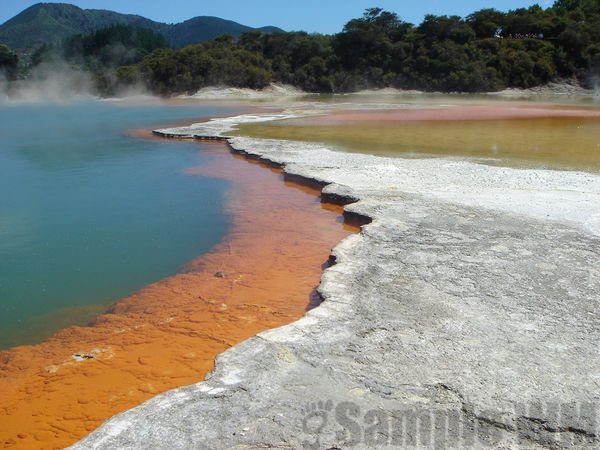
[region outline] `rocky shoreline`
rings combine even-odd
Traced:
[[[359,234],[344,239],[331,252],[337,263],[325,271],[319,290],[324,302],[292,324],[261,333],[219,355],[213,372],[201,383],[169,391],[113,418],[72,448],[238,448],[442,447],[599,447],[600,361],[600,243],[597,207],[600,190],[599,177],[593,174],[532,171],[494,167],[482,169],[476,164],[450,160],[402,160],[328,151],[319,145],[244,138],[228,138],[232,149],[282,166],[287,174],[323,183],[323,196],[350,203],[345,210],[372,219]],[[171,137],[224,136],[239,121],[272,120],[276,114],[225,119],[157,133]],[[448,178],[453,171],[461,180]]]
[[[310,96],[317,97],[321,94],[303,91],[295,86],[276,83],[272,83],[263,89],[239,88],[220,86],[202,88],[192,95],[178,95],[176,99],[211,100],[230,100],[241,101],[248,100],[252,101],[263,100],[274,101],[278,99],[282,100],[297,99]],[[536,97],[595,97],[599,95],[598,89],[590,89],[583,86],[576,78],[571,79],[557,79],[546,84],[529,88],[508,88],[498,91],[483,92],[479,93],[485,95],[516,98],[521,97],[527,98]],[[344,96],[366,97],[373,96],[394,96],[443,94],[470,95],[473,93],[449,92],[430,92],[393,88],[389,87],[337,94]],[[326,96],[333,94],[324,94]]]
[[[578,80],[576,78],[572,79],[561,79],[550,82],[545,85],[538,86],[526,89],[514,88],[508,88],[498,92],[492,92],[491,95],[510,96],[526,96],[524,97],[540,96],[599,96],[598,89],[589,89],[582,86]]]

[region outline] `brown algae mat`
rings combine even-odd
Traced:
[[[318,189],[285,180],[281,171],[232,153],[223,143],[205,145],[204,153],[210,156],[209,164],[187,170],[185,175],[221,177],[230,181],[225,207],[233,220],[229,235],[208,253],[187,264],[181,273],[157,282],[118,302],[87,327],[69,327],[58,332],[39,345],[17,347],[0,352],[0,442],[4,448],[62,448],[77,441],[113,415],[137,405],[160,392],[201,381],[212,368],[217,354],[263,330],[283,325],[300,318],[309,307],[319,302],[315,290],[332,248],[345,236],[358,231],[358,226],[344,223],[341,206],[320,202]]]
[[[351,152],[368,153],[383,156],[418,157],[461,157],[481,159],[491,164],[518,167],[540,167],[599,171],[600,167],[600,110],[596,108],[579,108],[553,105],[516,103],[511,105],[467,106],[450,106],[443,108],[427,108],[375,110],[335,110],[320,116],[239,125],[235,135],[263,138],[318,142]]]

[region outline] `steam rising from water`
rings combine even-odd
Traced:
[[[94,91],[94,86],[90,75],[84,72],[71,69],[67,66],[59,67],[55,67],[43,66],[36,69],[29,78],[11,83],[4,81],[0,90],[4,92],[4,100],[10,102],[68,102],[84,96],[91,96]]]
[[[66,62],[56,63],[43,64],[35,68],[27,79],[14,81],[8,81],[5,75],[0,72],[0,106],[25,103],[70,103],[76,101],[100,97],[93,75],[88,72],[71,67]],[[149,96],[147,89],[141,84],[118,90],[118,97]]]
[[[593,76],[590,83],[594,92],[594,96],[596,97],[600,97],[600,76]]]

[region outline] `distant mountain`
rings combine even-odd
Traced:
[[[106,10],[85,10],[73,5],[62,3],[39,3],[26,9],[0,26],[0,44],[5,44],[15,51],[22,54],[30,53],[43,44],[56,42],[76,34],[85,34],[114,25],[127,25],[146,28],[161,34],[175,47],[180,47],[193,43],[209,40],[221,34],[228,34],[237,35],[252,28],[235,22],[214,17],[203,16],[193,18],[182,23],[172,25],[153,21],[138,15],[128,15]],[[267,32],[274,31],[283,31],[278,28],[270,26],[258,29]]]
[[[231,21],[209,16],[199,16],[178,24],[172,25],[166,25],[166,30],[155,30],[162,33],[174,47],[182,47],[191,43],[197,43],[203,41],[210,40],[219,35],[224,34],[230,34],[235,36],[245,31],[253,29],[253,28]],[[276,31],[282,31],[281,29],[269,26],[260,28],[258,30],[267,32]]]

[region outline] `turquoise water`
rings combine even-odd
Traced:
[[[69,105],[40,105],[0,106],[1,139],[0,144],[0,348],[37,342],[52,332],[67,325],[86,322],[112,302],[135,291],[146,284],[177,272],[180,266],[206,251],[220,240],[227,231],[229,222],[221,207],[227,183],[223,180],[182,175],[181,170],[203,164],[202,143],[135,139],[122,134],[125,129],[157,126],[187,119],[233,112],[227,107],[169,106],[151,104],[131,106],[101,102],[88,101]]]

